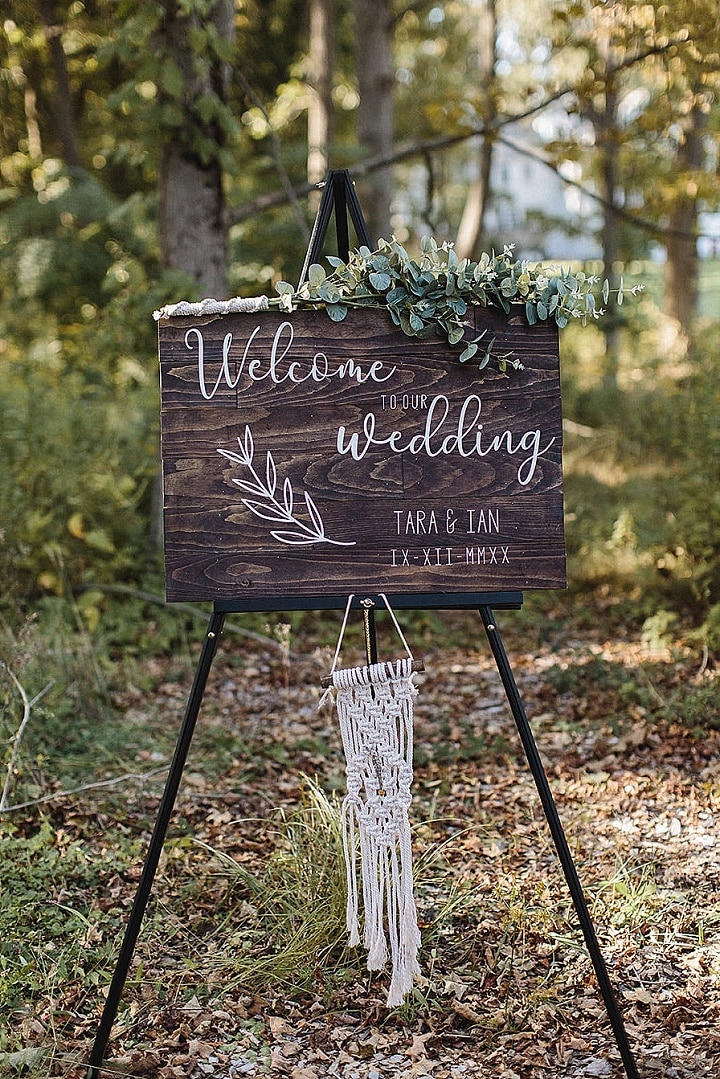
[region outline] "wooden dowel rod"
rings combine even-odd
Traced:
[[[413,660],[412,665],[412,671],[413,673],[425,671],[425,665],[423,660]],[[321,680],[321,684],[322,688],[329,688],[333,683],[333,679],[332,674],[328,676],[324,676]]]

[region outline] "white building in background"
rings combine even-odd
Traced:
[[[502,127],[502,141],[496,140],[493,147],[490,200],[485,212],[484,232],[486,247],[494,246],[497,251],[505,244],[514,244],[516,258],[562,262],[602,259],[602,251],[599,239],[602,217],[599,205],[584,188],[579,165],[571,160],[562,164],[559,173],[544,163],[545,144],[558,136],[569,123],[578,124],[560,108],[537,119],[534,126],[527,122]],[[393,225],[397,234],[427,229],[427,174],[423,165],[415,164],[405,171],[405,186],[398,191],[393,209]],[[444,165],[444,184],[449,202],[457,209],[478,177],[481,135],[465,142],[464,160]],[[439,238],[455,239],[453,235],[443,236],[440,227],[436,233]]]
[[[489,202],[484,215],[484,247],[500,250],[504,244],[515,244],[515,258],[559,263],[602,260],[601,232],[603,217],[599,201],[593,197],[593,181],[583,176],[580,164],[568,159],[556,169],[544,163],[547,144],[572,135],[576,141],[593,145],[592,129],[583,130],[583,122],[567,114],[559,104],[538,115],[532,123],[525,121],[504,126],[493,146]],[[439,239],[454,239],[463,203],[478,176],[482,135],[467,139],[460,154],[438,165],[439,187],[445,190],[441,206],[428,213],[427,168],[417,162],[404,170],[405,186],[398,189],[392,219],[398,235],[425,232],[430,225]],[[720,259],[720,210],[702,210],[698,222],[698,255],[705,260]],[[663,263],[667,255],[661,242],[649,245],[647,258]],[[429,220],[436,215],[436,224]]]
[[[529,126],[511,125],[503,130],[503,140],[494,143],[491,176],[491,195],[485,218],[485,234],[496,243],[514,243],[516,256],[520,258],[566,261],[600,259],[603,253],[598,238],[602,218],[598,203],[582,189],[580,166],[568,160],[560,168],[561,175],[543,162],[543,142]]]
[[[698,228],[699,230],[698,251],[701,258],[720,258],[720,212],[703,211],[699,216]]]

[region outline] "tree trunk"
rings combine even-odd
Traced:
[[[612,37],[613,33],[610,12],[607,25],[600,37],[599,50],[604,66],[604,103],[596,119],[597,140],[600,159],[600,170],[601,192],[604,206],[601,239],[603,252],[604,274],[614,294],[620,284],[617,269],[620,251],[618,230],[619,218],[615,211],[621,196],[619,165],[619,151],[620,135],[618,119],[619,96],[615,69],[617,62]],[[619,321],[615,307],[610,307],[604,321],[605,346],[604,385],[611,392],[617,391],[617,382],[619,362]]]
[[[490,193],[490,182],[493,153],[492,128],[497,118],[497,113],[494,89],[494,74],[497,57],[496,41],[497,31],[496,0],[487,0],[477,14],[476,32],[477,52],[477,80],[485,95],[484,106],[481,110],[487,131],[479,146],[477,178],[471,183],[457,234],[456,251],[460,258],[471,258],[477,251],[483,236],[485,212]]]
[[[223,299],[227,297],[227,231],[221,169],[217,160],[204,165],[190,154],[185,146],[173,142],[163,147],[159,186],[159,217],[162,258],[165,267],[182,271],[195,281],[202,295]]]
[[[352,0],[355,19],[357,68],[360,102],[358,113],[358,141],[369,157],[389,155],[393,149],[394,137],[394,66],[392,52],[392,14],[389,0]],[[375,243],[380,236],[387,238],[391,235],[390,209],[393,190],[392,170],[388,167],[377,171],[359,186],[359,196],[370,235]]]
[[[308,144],[307,175],[309,183],[317,183],[324,179],[329,169],[329,149],[333,135],[333,105],[332,96],[334,65],[334,0],[310,0],[309,41],[309,62],[308,81],[311,91],[308,112]]]
[[[216,59],[206,65],[204,73],[198,74],[190,32],[211,22],[223,39],[231,40],[233,32],[233,0],[219,0],[205,19],[196,14],[182,15],[175,0],[165,0],[164,44],[182,76],[182,104],[187,120],[186,127],[172,131],[162,149],[159,179],[159,229],[163,263],[168,268],[182,271],[195,281],[201,294],[222,298],[227,297],[227,216],[219,152],[225,140],[218,124],[203,121],[196,110],[202,97],[213,94],[225,103],[229,76],[229,66]]]
[[[38,8],[49,50],[56,91],[53,109],[64,162],[70,168],[81,169],[83,164],[77,132],[75,115],[65,54],[62,41],[62,26],[56,14],[54,3],[50,0],[39,0]]]
[[[691,173],[701,171],[704,163],[704,151],[703,142],[707,124],[707,114],[697,103],[689,114],[677,156],[677,174],[684,178],[683,191],[676,200],[670,219],[670,230],[666,245],[667,260],[665,274],[665,311],[678,321],[684,334],[689,337],[697,313],[699,293],[699,260],[697,246],[698,202],[695,183]]]

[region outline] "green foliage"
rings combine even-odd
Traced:
[[[715,655],[720,655],[720,602],[712,606],[708,612],[707,615],[698,632],[700,639],[704,641],[709,651]]]
[[[102,885],[105,879],[135,862],[140,852],[137,845],[118,835],[119,844],[108,850],[104,859],[89,858],[84,843],[70,839],[47,818],[41,818],[33,832],[20,831],[11,823],[0,820],[0,878],[4,882],[0,894],[0,1013],[8,1017],[14,1012],[16,1021],[0,1035],[0,1050],[19,1048],[12,1029],[22,1017],[33,1012],[33,1002],[50,1000],[69,983],[74,983],[77,1000],[98,986],[117,949],[114,935],[123,915],[118,906],[105,912],[89,907],[88,900]]]
[[[648,722],[676,724],[699,731],[720,728],[720,684],[713,678],[690,685],[674,680],[671,666],[665,663],[649,661],[631,666],[592,655],[572,665],[563,664],[551,666],[545,671],[545,678],[556,693],[577,702],[581,712],[588,700],[602,702],[602,707],[594,709],[593,722],[601,727],[605,726],[616,734],[625,733],[637,722],[638,713]],[[667,648],[670,642],[666,635],[658,638],[655,631],[664,620],[661,616],[654,624],[647,619],[648,634],[646,646]]]
[[[81,373],[37,365],[35,381],[29,385],[19,364],[6,371],[5,393],[0,404],[0,446],[6,466],[0,477],[0,498],[11,511],[3,521],[2,573],[6,584],[30,596],[39,589],[62,592],[68,575],[76,585],[91,580],[110,580],[136,572],[137,560],[147,542],[147,501],[154,468],[152,459],[153,425],[141,387],[129,388],[114,400],[107,388],[89,385]]]
[[[720,327],[713,326],[693,349],[691,374],[679,384],[670,401],[669,432],[669,450],[681,470],[681,486],[669,508],[671,515],[670,541],[661,567],[686,578],[694,599],[702,611],[720,603],[720,427],[718,423],[720,412],[720,374],[717,358],[720,341]]]
[[[149,760],[170,759],[176,730],[156,715],[154,706],[138,715],[132,705],[150,695],[153,701],[157,679],[146,665],[149,657],[173,655],[173,668],[164,672],[165,681],[191,677],[194,661],[193,648],[207,623],[206,612],[166,606],[161,596],[128,589],[127,595],[115,586],[108,593],[95,588],[81,593],[76,602],[63,596],[45,596],[32,602],[33,613],[24,618],[16,609],[0,619],[0,805],[11,806],[96,782],[108,785],[106,797],[112,801],[114,780],[125,772],[147,773]],[[197,743],[202,748],[204,733],[200,730]],[[218,744],[213,751],[213,761],[220,756]]]
[[[375,252],[364,246],[351,253],[347,263],[334,256],[327,258],[334,268],[330,276],[318,263],[310,266],[306,281],[297,289],[287,282],[278,282],[279,305],[285,310],[323,305],[332,321],[343,321],[350,307],[387,309],[393,322],[407,335],[423,339],[436,334],[445,338],[452,347],[464,343],[458,360],[465,362],[480,354],[478,366],[482,370],[494,357],[501,371],[521,365],[507,356],[494,356],[494,341],[485,341],[486,331],[469,342],[463,341],[467,325],[464,319],[470,305],[495,307],[510,315],[514,307],[524,311],[530,325],[552,319],[562,328],[573,318],[584,324],[600,317],[602,309],[598,307],[593,289],[600,280],[581,271],[552,268],[512,259],[512,246],[506,246],[501,255],[483,253],[479,261],[459,258],[451,245],[427,236],[422,239],[422,257],[413,259],[397,239],[381,240]],[[606,281],[601,292],[605,303],[609,302],[609,287]],[[617,294],[618,305],[623,303],[622,285]],[[637,285],[631,291],[634,296],[643,288]]]
[[[10,201],[0,228],[0,293],[5,300],[0,317],[0,370],[4,387],[0,400],[0,450],[5,466],[0,475],[0,502],[5,510],[0,525],[0,573],[5,584],[5,604],[13,594],[33,597],[40,591],[62,593],[68,580],[75,589],[92,582],[134,578],[148,561],[148,528],[157,464],[157,413],[156,346],[151,311],[181,284],[159,273],[156,242],[147,199],[137,196],[117,206],[96,181],[47,162],[36,174],[37,191],[19,193]]]
[[[236,4],[233,48],[208,22],[209,2],[190,0],[177,9],[187,25],[187,70],[168,53],[162,3],[57,4],[56,8],[82,165],[70,164],[57,111],[62,99],[38,5],[18,4],[0,29],[0,379],[0,580],[0,607],[16,634],[33,611],[54,643],[60,623],[89,634],[92,647],[111,666],[118,655],[187,649],[188,615],[163,614],[156,603],[110,592],[118,583],[158,593],[159,556],[149,537],[157,516],[157,389],[153,310],[180,295],[193,296],[194,283],[162,272],[154,199],[162,140],[181,120],[188,77],[206,78],[210,61],[235,64],[224,115],[212,93],[200,95],[188,138],[211,137],[233,158],[225,177],[229,203],[242,203],[277,188],[280,166],[294,184],[304,179],[306,158],[305,4],[297,0]],[[638,627],[661,611],[679,615],[672,631],[650,621],[659,635],[699,628],[706,646],[716,650],[719,565],[717,331],[705,332],[684,372],[665,370],[665,347],[657,310],[636,303],[622,332],[627,359],[620,393],[608,395],[591,369],[600,334],[583,333],[582,356],[573,344],[574,327],[595,319],[609,298],[589,270],[551,272],[508,253],[460,261],[450,245],[426,239],[415,258],[413,230],[421,217],[442,236],[454,234],[467,193],[466,165],[478,146],[457,142],[454,158],[433,150],[426,207],[407,185],[406,165],[397,167],[398,190],[409,206],[398,213],[398,240],[325,268],[313,267],[303,292],[281,284],[279,305],[322,304],[337,319],[350,305],[382,307],[411,336],[442,333],[465,362],[511,367],[512,359],[495,353],[493,340],[464,340],[466,305],[480,302],[569,325],[563,335],[565,416],[593,433],[567,439],[567,508],[572,581],[635,596]],[[694,79],[702,102],[718,80],[710,0],[667,6],[548,4],[513,11],[513,34],[501,36],[492,99],[458,79],[477,20],[461,5],[403,10],[396,19],[398,134],[408,138],[469,133],[473,126],[538,103],[538,93],[572,85],[585,102],[602,102],[603,80],[593,19],[600,19],[625,59],[644,41],[650,51],[658,30],[679,43],[619,72],[621,96],[641,90],[646,94],[621,131],[621,180],[627,191],[643,188],[645,213],[670,206],[688,178],[677,167],[677,115],[687,113]],[[233,227],[231,281],[243,293],[267,287],[302,257],[300,229],[281,208]],[[335,165],[354,160],[353,21],[345,10],[338,17]],[[589,151],[562,138],[548,152],[587,163]],[[538,40],[538,24],[555,19],[562,47]],[[72,708],[97,709],[103,694],[87,686],[85,705],[67,689]],[[703,170],[691,179],[712,205]],[[716,138],[717,117],[710,112],[706,139]],[[713,317],[718,303],[711,295],[702,308]]]

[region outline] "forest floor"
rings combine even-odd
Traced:
[[[298,940],[312,931],[303,919],[324,907],[298,835],[327,828],[321,811],[343,787],[344,767],[335,711],[316,707],[333,648],[298,633],[279,648],[227,634],[215,662],[151,901],[108,1051],[108,1075],[227,1079],[271,1075],[300,1079],[465,1079],[621,1078],[623,1067],[547,825],[481,625],[467,616],[431,616],[408,631],[414,652],[426,660],[415,708],[416,756],[412,816],[423,975],[408,1004],[386,1010],[387,975],[366,972],[362,955],[344,948],[341,928],[327,916],[328,941],[311,941],[309,958]],[[510,612],[498,617],[643,1079],[710,1079],[720,1074],[720,688],[720,680],[697,650],[650,648],[619,625],[566,623],[561,608],[534,631],[528,619]],[[82,1077],[161,791],[164,763],[187,696],[192,665],[151,658],[138,666],[137,683],[116,696],[127,725],[151,734],[161,748],[156,752],[140,739],[132,770],[155,774],[114,794],[91,789],[12,813],[12,842],[36,843],[42,821],[52,849],[99,867],[91,885],[63,880],[45,902],[72,914],[83,929],[82,959],[55,966],[24,1004],[15,1000],[0,1075]],[[260,907],[270,866],[275,890],[283,871],[296,915],[288,942],[281,946]],[[695,725],[680,722],[673,703],[700,689],[704,712]],[[380,655],[396,655],[396,644],[382,629]],[[42,946],[49,967],[54,944]]]

